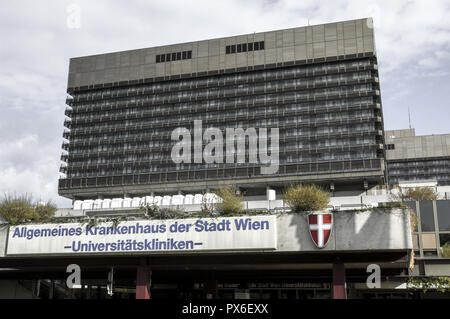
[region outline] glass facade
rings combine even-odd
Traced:
[[[357,59],[298,65],[284,67],[165,80],[155,80],[132,84],[73,90],[67,104],[63,150],[59,190],[69,190],[73,188],[118,186],[125,185],[162,183],[195,180],[217,180],[256,177],[260,176],[260,165],[252,163],[187,163],[175,164],[171,158],[171,150],[176,141],[171,141],[171,132],[178,127],[185,127],[192,132],[194,120],[202,120],[203,128],[214,127],[219,128],[224,132],[226,128],[279,128],[279,169],[275,176],[378,171],[381,179],[383,174],[383,128],[376,57],[366,57]]]
[[[438,185],[450,185],[450,158],[431,158],[427,159],[399,160],[389,160],[387,164],[389,175],[389,183],[392,185],[397,184],[402,181],[434,180],[438,181]]]
[[[412,208],[416,214],[418,222],[413,233],[413,244],[416,257],[443,257],[442,248],[446,243],[450,243],[450,200],[437,200],[435,201],[429,201],[407,202],[406,204]]]

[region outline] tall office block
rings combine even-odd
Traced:
[[[83,199],[101,196],[106,198],[126,194],[131,197],[157,193],[194,192],[230,184],[243,188],[248,194],[265,193],[267,187],[281,188],[290,183],[305,182],[317,183],[333,189],[363,189],[384,182],[384,135],[377,62],[371,18],[252,34],[75,58],[70,60],[67,103],[61,173],[58,192],[63,196]],[[170,152],[176,142],[171,139],[171,132],[178,127],[185,127],[193,132],[194,120],[201,120],[203,129],[214,126],[225,132],[225,128],[279,128],[279,168],[275,174],[262,174],[260,163],[174,163]]]

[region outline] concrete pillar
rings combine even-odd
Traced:
[[[347,299],[346,286],[346,279],[345,268],[344,263],[340,262],[337,262],[333,263],[333,270],[332,268],[333,276],[333,299]]]
[[[49,291],[49,299],[54,299],[54,288],[55,284],[54,280],[50,280]]]
[[[152,272],[150,268],[151,267],[143,266],[138,266],[137,269],[136,290],[136,299],[150,299],[150,294],[151,276]]]

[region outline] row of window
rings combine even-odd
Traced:
[[[231,54],[245,52],[249,52],[253,51],[264,50],[265,45],[264,41],[258,41],[260,42],[240,43],[242,44],[230,45],[226,46],[226,54]]]
[[[441,173],[441,172],[445,173],[449,172],[449,167],[431,167],[429,168],[425,168],[405,169],[392,169],[390,170],[390,174],[395,175],[403,175],[408,174],[406,175],[412,174],[410,175],[420,174],[424,174]]]
[[[190,49],[189,51],[175,52],[171,53],[163,54],[156,55],[156,63],[168,62],[173,61],[184,60],[188,59],[192,59],[192,52]]]
[[[412,167],[425,167],[446,166],[450,166],[450,159],[445,159],[441,160],[426,160],[418,161],[398,162],[389,162],[389,167],[397,168]]]
[[[204,101],[197,103],[186,102],[184,103],[178,103],[171,105],[157,105],[150,107],[132,107],[124,109],[112,110],[107,112],[103,111],[99,111],[82,114],[73,115],[73,120],[80,120],[103,121],[115,116],[132,116],[134,117],[147,115],[153,117],[173,115],[178,115],[180,111],[184,114],[195,112],[202,112],[219,111],[225,109],[226,104],[230,101],[235,102],[234,98],[227,100],[220,100],[218,103],[216,100]],[[227,113],[239,115],[255,113],[267,113],[272,116],[281,115],[285,112],[300,111],[315,112],[324,111],[328,112],[327,108],[347,107],[358,106],[367,106],[373,104],[374,100],[372,96],[362,96],[364,97],[335,99],[306,102],[299,102],[292,104],[286,104],[258,106],[249,108],[247,105],[242,105],[242,107],[233,109],[227,108]]]
[[[303,113],[332,112],[334,108],[340,110],[350,107],[358,106],[359,107],[367,107],[373,104],[373,97],[365,97],[350,99],[328,100],[306,103],[286,104],[262,106],[258,106],[250,108],[246,107],[235,109],[231,109],[220,114],[227,114],[229,117],[256,114],[261,115],[265,114],[276,117],[282,116],[286,113],[298,112]],[[87,115],[80,115],[74,116],[72,120],[89,121],[104,121],[113,120],[117,117],[149,117],[156,118],[163,115],[166,119],[168,115],[172,119],[178,118],[181,122],[188,119],[186,114],[199,111],[210,112],[220,111],[225,108],[218,105],[208,105],[204,109],[196,108],[194,104],[185,103],[184,105],[179,105],[178,111],[175,111],[173,106],[158,106],[150,108],[136,107],[117,111],[88,113]],[[183,112],[180,116],[179,112]]]
[[[182,91],[170,93],[151,94],[139,95],[131,98],[127,97],[115,98],[111,97],[100,100],[80,103],[75,106],[71,116],[74,119],[87,113],[86,111],[98,111],[103,106],[108,106],[131,103],[156,103],[167,98],[183,99],[218,98],[228,95],[250,95],[254,94],[269,93],[266,91],[293,90],[303,90],[308,88],[312,89],[319,84],[325,84],[329,86],[333,83],[336,85],[345,85],[347,80],[367,80],[371,79],[371,75],[369,71],[364,72],[358,72],[347,74],[334,75],[318,77],[311,79],[298,79],[292,80],[274,81],[250,85],[246,84],[237,85],[232,87],[224,88],[215,88],[201,89],[190,91]]]
[[[109,138],[104,140],[109,142],[101,145],[80,146],[72,145],[70,147],[70,154],[85,154],[106,151],[111,152],[119,150],[135,149],[140,148],[153,148],[157,149],[166,145],[167,142],[170,138],[172,130],[163,130],[160,132],[139,132],[139,136],[143,139],[148,138],[159,138],[159,140],[153,140],[145,142],[136,143],[130,142],[115,142],[114,135]],[[335,125],[314,128],[294,129],[290,129],[285,131],[281,130],[279,134],[280,139],[296,137],[300,138],[318,135],[318,136],[328,134],[349,134],[353,133],[366,132],[366,136],[376,128],[374,123],[366,122],[368,123],[360,123],[353,125],[343,125],[339,126]],[[101,143],[104,136],[100,135],[90,136],[82,141],[84,142]],[[333,139],[328,137],[331,144]],[[270,137],[270,130],[267,135]],[[324,144],[328,142],[320,142]],[[133,137],[133,135],[129,135],[128,136]],[[119,138],[125,136],[118,136]]]
[[[366,119],[373,118],[374,114],[374,110],[359,110],[349,112],[343,111],[339,112],[321,113],[322,114],[296,116],[292,114],[285,117],[275,117],[275,111],[272,115],[268,113],[266,118],[251,120],[251,124],[247,127],[263,128],[262,127],[283,127],[287,125],[296,123],[301,125],[306,124],[316,125],[317,122],[342,120],[347,119]],[[128,120],[117,122],[118,125],[108,125],[108,122],[95,125],[96,130],[112,128],[119,126],[134,126],[143,124],[157,126],[178,126],[181,121],[188,122],[190,126],[196,120],[206,121],[216,119],[222,122],[227,121],[234,121],[226,125],[219,125],[226,127],[243,127],[247,126],[245,121],[241,121],[235,122],[234,119],[238,116],[245,116],[247,113],[221,112],[209,112],[211,113],[196,114],[190,115],[188,114],[175,116],[168,119],[160,118],[155,118]],[[85,139],[81,136],[77,137],[76,134],[82,130],[80,127],[73,131],[74,137],[69,139],[74,142]],[[109,135],[105,134],[101,135],[90,134],[91,137],[97,136],[107,138],[120,137],[120,134]],[[205,123],[205,127],[217,127],[213,124]],[[135,136],[139,136],[137,133]]]
[[[133,159],[131,167],[129,162],[127,166],[116,168],[103,168],[74,170],[69,170],[66,174],[67,178],[101,176],[108,176],[124,174],[131,174],[157,172],[184,171],[184,172],[214,168],[218,169],[222,168],[243,167],[251,167],[256,165],[247,162],[245,163],[219,164],[215,163],[211,164],[192,164],[186,163],[163,165],[146,163],[138,166]],[[316,154],[313,156],[290,156],[280,160],[279,164],[304,164],[308,162],[335,160],[356,160],[372,158],[376,159],[376,153],[369,150],[365,151],[346,153],[326,153]],[[340,167],[341,171],[344,168]],[[122,160],[120,163],[124,163],[126,165]]]
[[[267,103],[268,104],[272,103],[274,104],[281,103],[292,100],[297,100],[326,98],[331,95],[335,97],[339,95],[359,93],[370,93],[372,90],[372,84],[361,84],[359,85],[344,86],[320,89],[298,91],[281,94],[276,93],[245,97],[234,99],[243,103],[248,103],[263,104]],[[76,128],[87,127],[111,126],[109,123],[97,124],[99,123],[92,123],[89,125],[76,124]],[[167,103],[174,103],[179,98],[172,98],[167,100]],[[154,103],[160,103],[163,101],[157,101]],[[135,100],[133,97],[130,101]],[[220,99],[216,101],[219,103]],[[209,103],[211,103],[210,99]],[[226,103],[224,103],[225,107]]]
[[[213,76],[209,76],[205,78],[200,78],[177,80],[147,84],[137,85],[126,87],[109,88],[92,90],[87,92],[80,92],[73,93],[73,102],[80,98],[103,98],[115,93],[125,93],[130,94],[135,92],[148,90],[152,91],[157,90],[171,91],[190,89],[203,86],[213,86],[226,85],[227,83],[234,84],[237,82],[251,82],[261,80],[277,78],[281,79],[284,77],[300,77],[308,74],[311,75],[316,72],[342,72],[348,67],[356,67],[363,68],[367,67],[372,63],[369,59],[364,60],[341,62],[330,62],[326,64],[316,65],[308,65],[285,68],[273,70],[265,70]]]
[[[386,144],[386,149],[389,150],[394,150],[395,148],[395,144]]]
[[[269,146],[269,150],[277,150],[281,155],[285,152],[299,151],[303,152],[313,150],[318,148],[357,145],[373,145],[376,140],[374,136],[366,136],[364,137],[349,138],[312,141],[296,141],[283,144],[276,148]],[[76,159],[70,160],[70,164],[78,164],[95,162],[100,163],[112,162],[111,163],[119,162],[128,158],[128,160],[139,159],[134,157],[138,155],[134,154],[130,154],[127,156],[104,157],[100,155],[94,160],[93,157],[86,159]],[[153,152],[152,148],[171,147],[175,145],[176,141],[165,142],[153,141],[141,143],[135,143],[134,149],[143,149],[148,148],[148,152]],[[162,158],[162,152],[154,152],[139,155],[140,156],[145,156],[141,159],[157,159]],[[124,149],[130,148],[130,144],[125,144]],[[246,141],[246,151],[248,154],[248,144]],[[205,141],[202,145],[206,145]]]

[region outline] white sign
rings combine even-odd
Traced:
[[[277,249],[276,216],[243,216],[241,217],[162,220],[125,221],[115,225],[111,222],[94,225],[75,223],[27,225],[22,225],[10,227],[7,249],[7,255],[52,254],[86,254],[151,253],[163,251],[181,252],[194,251]]]

